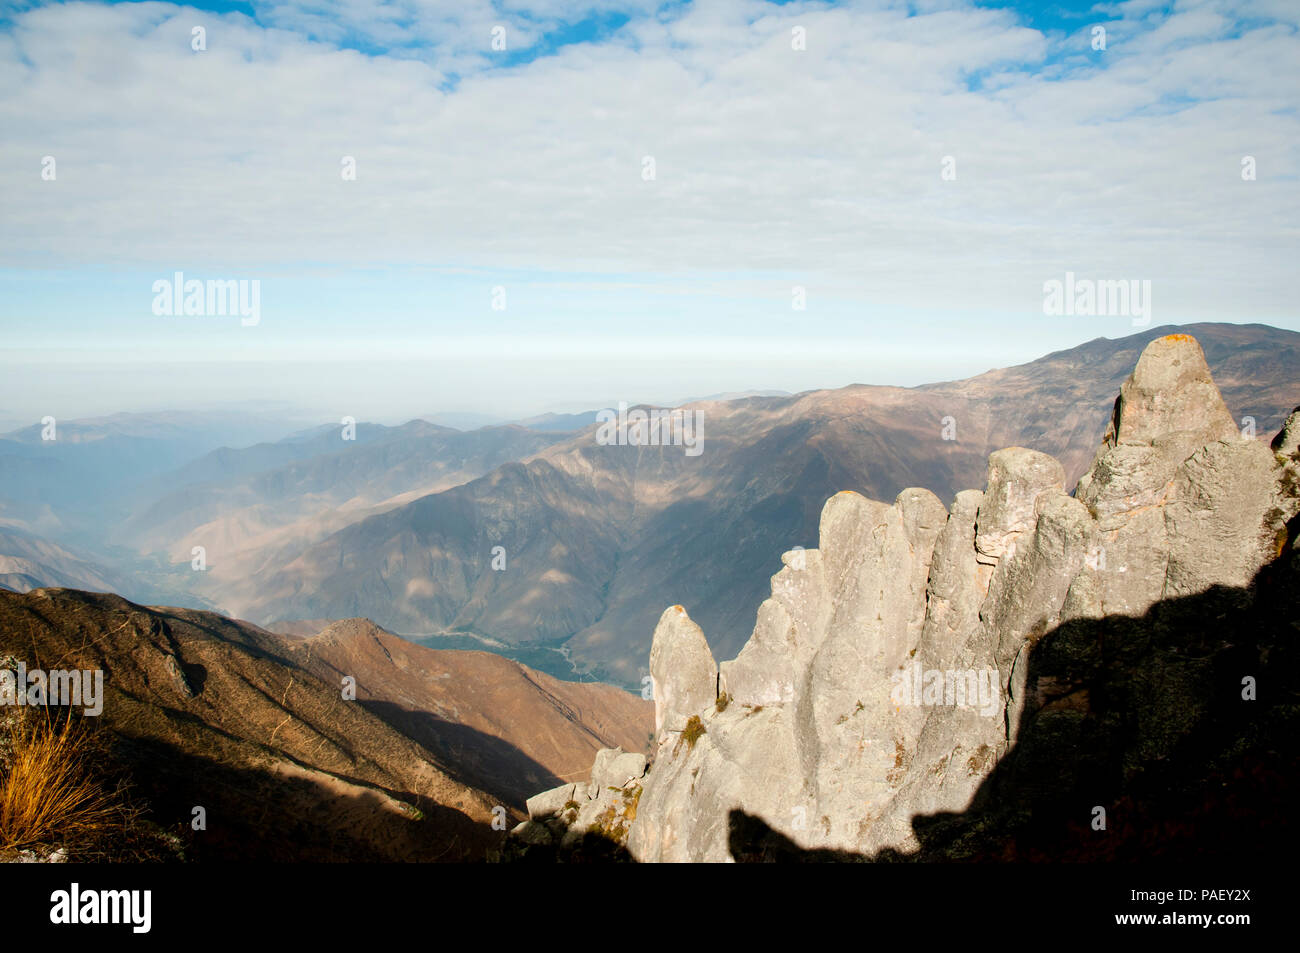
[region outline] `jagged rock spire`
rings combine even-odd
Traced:
[[[1237,435],[1237,428],[1215,384],[1200,344],[1189,334],[1171,334],[1153,341],[1145,348],[1133,372],[1122,387],[1107,439],[1118,445],[1149,446],[1178,441],[1202,446],[1213,441],[1231,439]]]
[[[664,733],[684,730],[690,716],[713,704],[717,695],[717,667],[703,632],[680,604],[669,608],[662,614],[653,637],[650,658],[650,671],[655,708],[656,735],[662,740]]]
[[[1114,615],[1139,616],[1161,599],[1204,591],[1213,585],[1242,586],[1287,544],[1286,524],[1300,509],[1300,410],[1271,446],[1240,434],[1211,377],[1199,344],[1184,334],[1151,341],[1123,387],[1097,459],[1072,496],[1064,490],[1064,470],[1052,456],[1014,447],[991,454],[987,492],[960,492],[950,514],[930,491],[909,488],[890,505],[844,491],[825,503],[818,550],[787,554],[744,650],[721,668],[726,705],[717,698],[718,671],[702,632],[679,606],[665,611],[656,629],[650,662],[661,747],[645,782],[626,846],[640,860],[729,860],[728,812],[742,809],[799,845],[862,852],[917,849],[912,820],[918,814],[962,810],[1013,743],[1021,710],[1041,704],[1042,681],[1029,682],[1027,658],[1044,635],[1069,620]],[[694,715],[701,728],[688,744],[664,744],[666,732],[680,732]],[[1088,707],[1085,692],[1070,695],[1069,705]]]
[[[1037,518],[1036,504],[1042,493],[1063,492],[1065,479],[1064,468],[1056,459],[1044,453],[1020,447],[998,450],[989,456],[988,487],[979,511],[978,528],[975,544],[981,562],[994,563],[1014,546],[1015,540],[1033,529]]]
[[[1092,467],[1080,480],[1075,495],[1087,505],[1104,529],[1116,529],[1127,513],[1164,502],[1175,471],[1195,450],[1212,443],[1241,438],[1214,382],[1199,343],[1186,334],[1174,334],[1152,341],[1143,352],[1132,374],[1121,387],[1112,418]]]

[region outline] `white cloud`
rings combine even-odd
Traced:
[[[917,17],[890,3],[843,7],[719,0],[664,16],[640,15],[607,44],[575,46],[508,70],[486,66],[487,26],[510,13],[522,45],[569,17],[559,3],[522,14],[482,3],[273,3],[257,8],[265,23],[165,4],[64,4],[18,13],[12,33],[0,35],[0,193],[6,226],[0,234],[0,266],[106,265],[263,267],[301,260],[347,266],[376,262],[672,273],[775,269],[882,302],[1023,309],[1041,299],[1041,282],[1064,271],[1154,279],[1160,305],[1234,317],[1293,307],[1288,282],[1297,253],[1299,43],[1294,25],[1259,25],[1242,34],[1236,21],[1268,12],[1295,22],[1284,6],[1182,3],[1169,16],[1131,3],[1097,15],[1111,24],[1107,53],[1092,54],[1085,30],[1051,38],[1018,24],[1012,13],[951,4]],[[418,41],[419,55],[371,56],[332,45],[350,33],[380,44]],[[1259,181],[1241,182],[1238,163],[1248,153],[1259,162]],[[342,182],[338,169],[345,154],[358,160],[359,181]],[[39,179],[44,155],[57,157],[57,182]],[[208,50],[191,51],[190,29],[206,26]],[[941,157],[956,157],[957,181],[940,180]],[[807,51],[789,48],[793,25],[807,28]],[[640,179],[645,154],[657,160],[656,181]]]

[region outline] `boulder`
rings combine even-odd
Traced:
[[[526,807],[530,820],[542,820],[560,813],[568,802],[575,800],[575,786],[572,782],[544,791],[526,800]]]
[[[644,754],[632,752],[623,752],[621,748],[599,750],[592,768],[589,790],[596,792],[611,787],[621,789],[642,777],[646,768],[647,760]]]

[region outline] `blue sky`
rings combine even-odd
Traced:
[[[265,399],[385,421],[446,408],[510,416],[754,388],[797,390],[859,382],[907,385],[965,375],[1135,328],[1129,316],[1045,316],[1043,284],[1064,275],[1152,282],[1152,326],[1201,320],[1256,321],[1300,329],[1289,281],[1297,255],[1300,67],[1297,5],[1279,0],[1107,4],[926,2],[503,3],[496,0],[260,0],[255,3],[2,4],[0,15],[0,427],[36,418]],[[151,285],[179,270],[191,278],[259,281],[262,319],[252,328],[226,317],[153,315]],[[503,28],[506,50],[492,49],[493,28]],[[1095,26],[1105,27],[1106,49],[1093,48]]]

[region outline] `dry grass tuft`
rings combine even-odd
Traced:
[[[123,833],[134,827],[139,811],[131,806],[121,785],[110,786],[96,769],[102,752],[92,730],[80,719],[38,708],[19,711],[0,711],[0,851],[8,852],[30,848],[64,846],[81,860],[102,853],[101,845],[121,842]]]
[[[674,757],[679,750],[683,741],[687,743],[689,749],[693,749],[698,741],[707,731],[698,715],[692,715],[688,720],[686,725],[679,737],[674,749]]]

